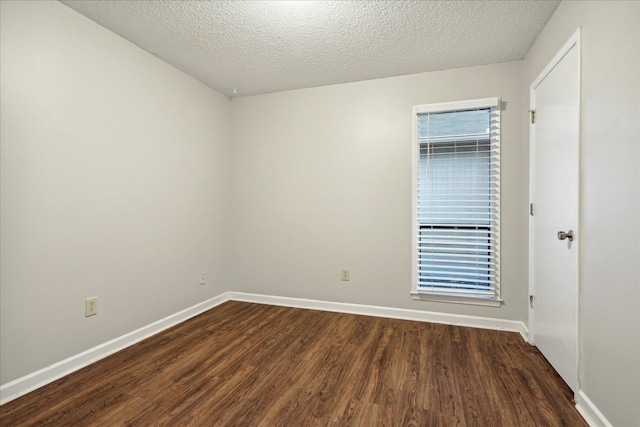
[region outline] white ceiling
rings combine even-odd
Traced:
[[[523,58],[558,5],[559,0],[501,1],[211,1],[131,0],[127,1],[61,0],[65,4],[215,89],[229,96],[242,96],[430,71],[510,61]]]

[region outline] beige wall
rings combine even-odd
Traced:
[[[525,321],[527,316],[527,291],[525,258],[526,186],[522,164],[525,157],[522,135],[523,114],[521,61],[501,64],[428,73],[240,98],[232,100],[233,141],[232,146],[232,281],[234,290],[284,296],[484,316]],[[503,113],[502,234],[502,284],[505,303],[501,308],[417,301],[410,299],[411,281],[411,167],[412,105],[491,97],[499,96],[507,103]],[[340,281],[340,268],[351,268],[351,282]]]
[[[577,28],[582,27],[582,197],[582,232],[580,342],[580,387],[610,422],[618,426],[640,425],[640,262],[640,162],[639,104],[640,86],[640,2],[563,1],[560,5],[528,54],[523,66],[525,103],[524,108],[528,107],[528,89],[530,84]]]
[[[229,284],[228,258],[229,188],[229,103],[226,98],[58,2],[0,2],[1,12],[1,245],[0,368],[2,384],[32,372],[226,291]],[[84,298],[98,296],[98,316],[84,318]],[[209,272],[208,285],[199,286],[200,271]]]

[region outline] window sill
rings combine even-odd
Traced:
[[[413,300],[453,303],[485,306],[500,307],[503,301],[500,299],[497,300],[493,299],[485,299],[469,297],[446,295],[441,295],[413,292],[411,294]]]

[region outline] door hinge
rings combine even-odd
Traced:
[[[532,203],[530,203],[530,216],[534,216],[534,204]]]
[[[536,110],[529,110],[530,116],[530,122],[531,124],[535,124],[535,116]]]
[[[530,307],[533,308],[534,308],[534,297],[533,295],[529,295],[529,299]]]

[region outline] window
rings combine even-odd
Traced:
[[[500,306],[500,98],[478,100],[419,106],[414,107],[413,180],[413,230],[412,235],[413,277],[412,294],[413,298]]]

